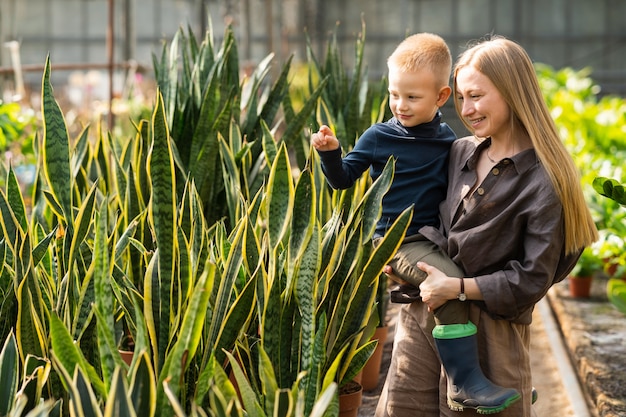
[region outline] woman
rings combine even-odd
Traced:
[[[451,150],[447,197],[440,207],[441,229],[423,228],[419,231],[438,245],[465,273],[465,277],[451,277],[424,263],[417,264],[429,276],[420,286],[422,301],[403,306],[399,317],[392,361],[377,411],[377,416],[458,416],[460,410],[470,414],[495,412],[482,407],[477,398],[481,394],[470,385],[481,379],[480,370],[497,385],[515,388],[521,395],[521,399],[505,406],[498,416],[531,417],[530,330],[533,308],[553,284],[562,280],[573,267],[583,248],[597,240],[597,231],[584,199],[577,170],[562,143],[541,93],[532,63],[524,49],[511,41],[498,36],[472,46],[460,56],[453,73],[455,105],[458,114],[474,135],[456,141]],[[470,304],[470,320],[478,327],[475,335],[459,335],[464,346],[455,350],[449,339],[454,337],[435,327],[429,310],[433,311],[450,299],[466,299]],[[465,370],[447,377],[449,393],[446,399],[446,379],[442,373],[438,357],[444,365],[467,366]],[[474,355],[480,359],[480,365],[471,364]]]

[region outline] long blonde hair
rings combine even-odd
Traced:
[[[498,90],[510,108],[513,126],[524,130],[529,136],[536,153],[546,170],[563,207],[565,234],[565,253],[573,253],[591,244],[598,239],[598,233],[583,194],[578,170],[558,135],[558,131],[543,97],[532,62],[525,50],[517,43],[499,36],[493,36],[488,40],[484,40],[462,53],[454,68],[454,88],[456,97],[456,77],[460,68],[471,66],[489,78]],[[455,105],[458,115],[462,120],[459,101],[455,99]]]

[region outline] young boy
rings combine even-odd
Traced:
[[[410,36],[400,43],[388,59],[389,105],[394,117],[386,122],[373,125],[362,134],[352,150],[342,160],[342,150],[338,141],[328,126],[322,126],[318,132],[312,135],[311,142],[320,155],[323,170],[332,188],[342,189],[349,188],[369,167],[372,178],[377,179],[391,154],[395,160],[395,171],[393,183],[382,201],[382,215],[375,232],[374,242],[383,237],[386,231],[404,209],[414,205],[414,214],[407,231],[405,240],[390,264],[396,276],[403,280],[399,289],[391,293],[392,301],[406,303],[420,299],[418,286],[427,275],[416,267],[418,261],[424,261],[441,269],[462,274],[456,266],[443,257],[444,263],[437,261],[439,249],[417,232],[425,225],[439,227],[438,204],[445,198],[447,185],[447,160],[450,147],[456,136],[450,127],[441,121],[440,107],[444,105],[451,93],[449,82],[452,61],[449,49],[441,37],[427,32]],[[459,305],[461,311],[467,311],[464,305]],[[462,312],[459,320],[467,319]],[[438,314],[450,307],[438,309]]]
[[[449,126],[441,121],[440,107],[444,105],[451,93],[449,82],[452,61],[449,49],[442,38],[433,34],[421,33],[410,36],[400,43],[388,59],[389,105],[393,117],[385,123],[377,123],[366,130],[349,153],[344,157],[338,140],[327,125],[311,136],[311,144],[319,153],[323,171],[330,185],[337,189],[349,188],[369,168],[373,180],[379,176],[389,157],[393,154],[395,161],[395,172],[393,182],[382,202],[382,215],[375,230],[374,243],[381,238],[403,210],[414,205],[413,217],[407,231],[405,239],[390,263],[396,276],[402,280],[400,288],[390,294],[393,302],[410,303],[419,299],[419,284],[428,276],[416,266],[418,261],[424,261],[450,276],[462,277],[464,273],[438,247],[419,233],[421,226],[439,226],[439,203],[446,197],[448,156],[451,145],[457,137]],[[434,312],[436,325],[474,326],[469,320],[469,311],[461,279],[460,290],[457,300],[450,300]],[[474,378],[489,396],[481,402],[498,403],[512,398],[519,398],[517,391],[502,388],[485,379]],[[447,374],[461,372],[454,369],[446,369]]]

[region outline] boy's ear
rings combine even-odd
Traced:
[[[442,107],[446,102],[450,96],[452,91],[451,87],[449,86],[443,86],[439,91],[438,97],[437,104],[438,107]]]

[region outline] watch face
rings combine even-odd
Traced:
[[[461,293],[458,295],[458,299],[461,301],[466,301],[466,297],[467,298],[465,293]]]

